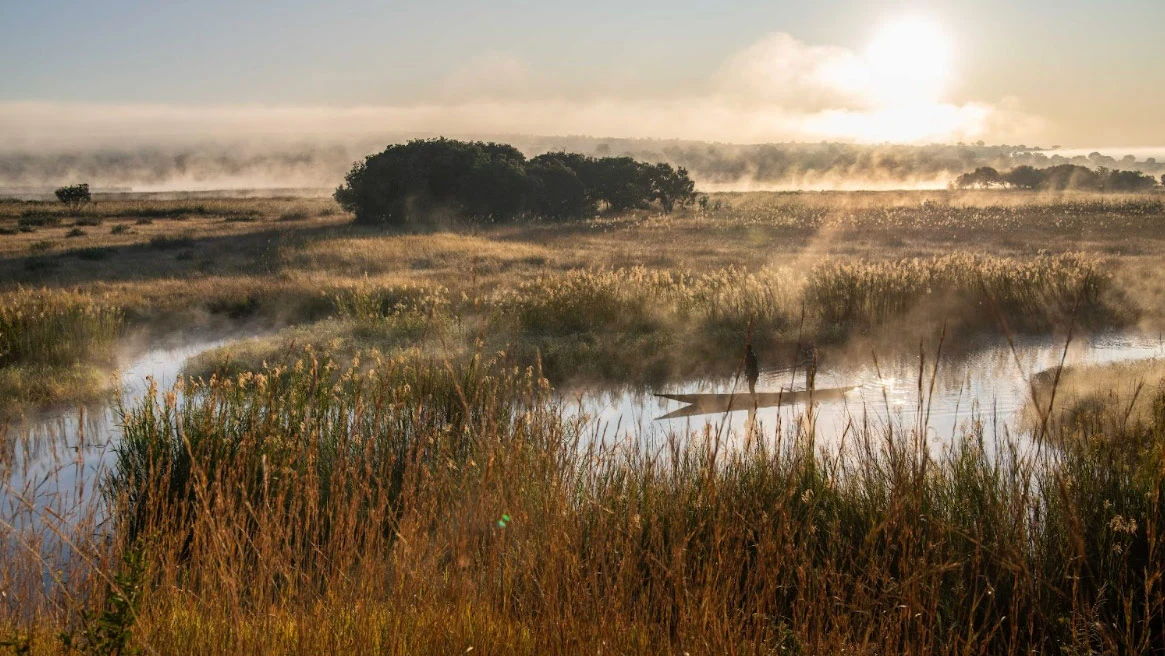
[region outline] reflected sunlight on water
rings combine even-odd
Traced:
[[[985,437],[1021,436],[1024,432],[1018,417],[1030,399],[1030,376],[1059,365],[1063,356],[1065,365],[1103,364],[1165,357],[1165,345],[1160,336],[1129,332],[1101,334],[1073,340],[1065,355],[1064,342],[1051,338],[1033,338],[1017,342],[1014,350],[1005,342],[964,355],[942,357],[936,370],[930,353],[920,376],[920,354],[877,354],[877,364],[871,354],[865,363],[845,363],[833,368],[824,360],[817,376],[817,388],[854,387],[841,399],[814,402],[817,439],[821,442],[838,441],[847,431],[863,425],[873,428],[890,426],[907,430],[924,424],[930,444],[942,446],[974,422],[983,422]],[[610,444],[630,440],[643,445],[660,444],[669,436],[708,429],[739,438],[749,426],[767,436],[795,429],[807,409],[804,403],[757,409],[754,414],[743,407],[738,411],[672,419],[658,419],[685,406],[681,403],[654,396],[652,392],[677,394],[747,392],[747,383],[742,379],[695,379],[654,390],[598,390],[564,395],[571,416],[587,418],[588,438]],[[757,385],[757,392],[804,389],[803,372],[786,369],[764,370]]]

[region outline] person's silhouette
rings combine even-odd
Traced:
[[[806,346],[804,355],[806,371],[806,388],[810,390],[815,389],[815,377],[817,372],[818,362],[818,351],[815,341],[810,341]]]
[[[759,376],[759,364],[758,359],[750,343],[746,343],[745,366],[745,372],[748,382],[750,395],[755,395],[755,385]]]

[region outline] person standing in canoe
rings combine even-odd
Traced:
[[[759,377],[759,364],[758,359],[752,347],[751,343],[746,343],[745,364],[745,372],[748,383],[750,395],[755,395],[755,385]]]
[[[818,360],[818,350],[815,341],[810,340],[805,347],[803,356],[805,361],[806,381],[806,388],[809,390],[815,390],[815,377],[817,372]]]

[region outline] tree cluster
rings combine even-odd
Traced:
[[[1120,191],[1128,192],[1149,190],[1156,186],[1156,181],[1152,176],[1139,171],[1123,170],[1113,170],[1103,167],[1095,169],[1071,164],[1064,164],[1040,169],[1027,165],[1021,165],[1002,173],[991,167],[984,166],[963,174],[953,181],[952,186],[959,189],[978,188],[1008,188],[1038,190],[1065,190]]]
[[[593,215],[601,206],[613,211],[649,207],[654,201],[666,212],[695,201],[694,184],[684,168],[675,169],[669,164],[647,164],[628,157],[590,157],[575,153],[552,152],[528,159],[517,149],[505,144],[460,141],[442,138],[416,140],[392,146],[355,164],[333,196],[343,208],[354,213],[359,223],[402,225],[422,221],[438,209],[451,211],[466,217],[505,220],[526,216],[554,219],[569,219]]]

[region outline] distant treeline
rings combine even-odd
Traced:
[[[628,157],[591,157],[576,153],[551,152],[528,159],[519,149],[507,144],[459,141],[441,138],[414,140],[390,147],[355,164],[333,196],[343,208],[354,213],[359,223],[402,225],[432,217],[434,210],[451,210],[460,216],[505,220],[524,215],[555,219],[568,219],[591,215],[601,206],[614,211],[644,208],[655,202],[665,213],[695,200],[694,186],[685,169],[665,163],[647,164]]]
[[[1006,188],[1044,190],[1078,190],[1135,192],[1153,189],[1157,181],[1151,176],[1139,171],[1113,170],[1103,167],[1096,170],[1068,163],[1040,169],[1027,165],[1018,166],[1002,173],[993,167],[981,167],[961,175],[953,181],[951,186],[959,189],[980,188]],[[1165,174],[1161,182],[1165,185]]]
[[[580,136],[550,137],[492,135],[488,140],[511,144],[528,158],[551,152],[570,152],[597,158],[628,157],[641,162],[662,162],[686,169],[696,184],[706,189],[885,188],[944,185],[955,177],[984,166],[1003,171],[1025,166],[1041,169],[1067,164],[1094,169],[1103,168],[1137,171],[1158,177],[1165,173],[1165,163],[1151,157],[1140,160],[1130,155],[1118,159],[1098,152],[1067,157],[1054,151],[1021,145],[939,144],[916,146],[886,144],[788,143],[743,145],[680,140],[610,139]],[[266,140],[93,147],[54,151],[29,149],[0,150],[0,189],[39,188],[51,194],[52,189],[84,180],[95,189],[152,187],[168,189],[270,187],[334,188],[354,160],[389,143],[403,143],[418,135],[382,134],[340,139]]]
[[[984,165],[1001,170],[1025,166],[1044,168],[1066,164],[1090,168],[1117,168],[1159,176],[1165,173],[1165,163],[1151,157],[1140,160],[1130,154],[1117,158],[1097,152],[1086,155],[1062,155],[1055,150],[1023,145],[987,145],[983,143],[932,144],[924,145],[820,143],[731,144],[672,140],[618,139],[595,139],[588,137],[533,138],[524,148],[538,152],[542,149],[558,148],[598,154],[620,154],[647,161],[662,161],[686,168],[701,188],[808,188],[870,188],[924,185],[944,185],[954,177]]]

